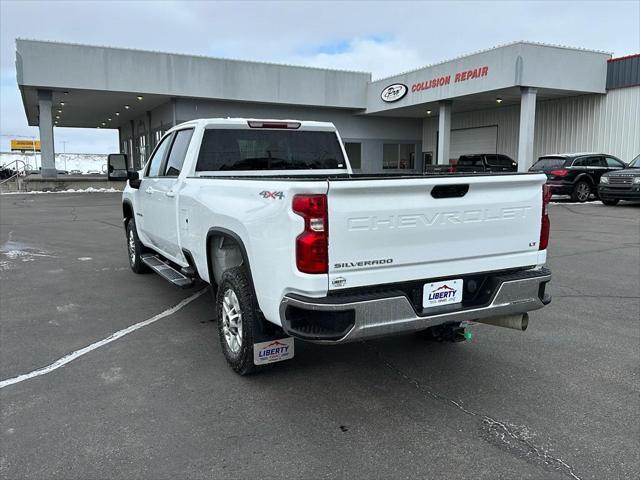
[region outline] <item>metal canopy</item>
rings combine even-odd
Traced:
[[[187,98],[348,109],[367,115],[423,118],[437,114],[439,101],[452,100],[453,113],[520,104],[520,87],[537,87],[539,100],[589,93],[605,93],[608,53],[520,42],[506,45],[373,82],[369,73],[331,70],[126,49],[18,39],[17,44],[16,75],[29,125],[38,125],[38,89],[53,91],[53,115],[59,127],[117,128],[176,98]],[[400,101],[387,103],[380,99],[381,90],[392,83],[406,84],[409,91]],[[411,89],[415,85],[444,77],[449,77],[449,84],[427,89]],[[455,74],[487,67],[483,75],[457,82]]]

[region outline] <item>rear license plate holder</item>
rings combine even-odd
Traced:
[[[461,303],[463,294],[463,279],[453,279],[444,281],[428,283],[423,286],[423,308],[426,309],[437,307],[453,305]]]

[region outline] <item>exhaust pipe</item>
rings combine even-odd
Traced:
[[[528,313],[512,315],[493,317],[487,318],[474,320],[475,322],[480,323],[501,327],[509,328],[523,331],[527,330],[529,318]]]

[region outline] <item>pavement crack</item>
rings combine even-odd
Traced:
[[[421,393],[443,404],[454,407],[468,416],[480,420],[481,437],[490,443],[505,449],[510,453],[529,462],[547,469],[551,469],[575,480],[581,480],[573,467],[560,458],[551,454],[551,449],[537,444],[532,440],[537,436],[525,425],[517,425],[496,419],[483,413],[474,411],[466,407],[461,400],[455,400],[435,391],[430,387],[423,384],[403,371],[389,360],[373,345],[363,340],[366,347],[373,351],[386,367]]]
[[[100,220],[96,220],[97,223],[99,223],[113,227],[120,229],[122,229],[122,224],[114,224],[106,221]]]

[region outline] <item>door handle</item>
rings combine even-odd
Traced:
[[[166,196],[172,198],[176,196],[175,192],[171,191],[167,191],[165,194]]]
[[[145,191],[145,193],[150,194],[152,194],[154,190],[153,189],[152,187],[148,187]]]

